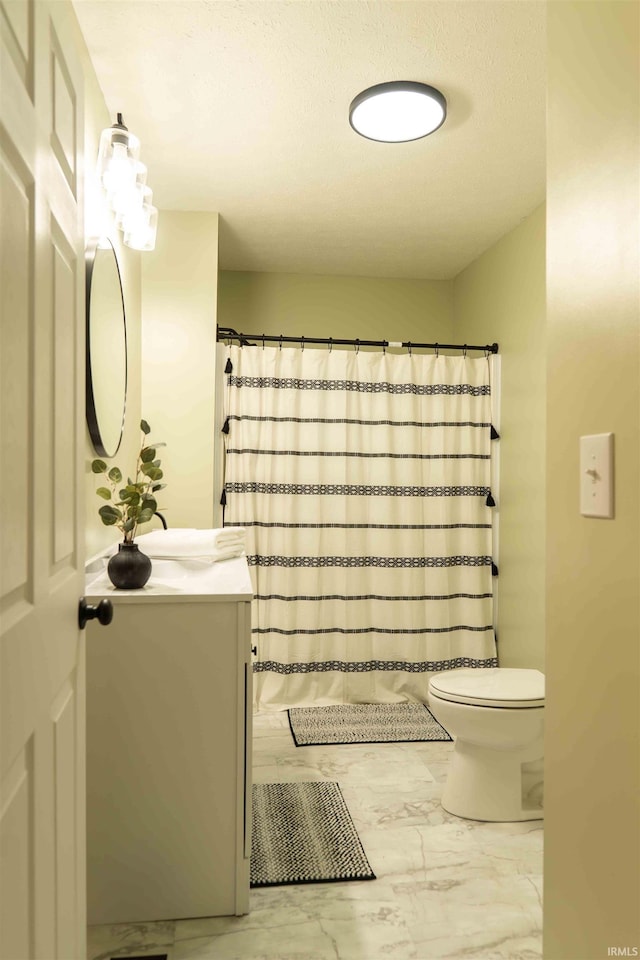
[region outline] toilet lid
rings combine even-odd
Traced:
[[[544,673],[534,669],[500,668],[488,668],[468,669],[464,668],[450,671],[432,677],[429,683],[429,688],[435,696],[455,702],[497,707],[528,708],[544,705],[545,687]]]

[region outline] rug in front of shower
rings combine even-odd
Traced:
[[[290,708],[288,712],[290,728],[296,746],[362,743],[425,741],[448,741],[452,739],[424,704],[412,702],[385,704],[349,704],[299,708]]]
[[[250,864],[250,884],[252,888],[280,885],[376,879],[368,861],[338,784],[333,782],[302,782],[253,784],[252,848]]]

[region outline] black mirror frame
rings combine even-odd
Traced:
[[[86,344],[85,348],[86,366],[85,393],[87,426],[95,452],[110,459],[116,455],[121,445],[125,424],[128,388],[128,356],[126,314],[120,269],[115,249],[109,238],[93,238],[87,244],[85,252],[85,328]],[[107,242],[113,253],[119,283],[124,335],[125,363],[124,393],[122,418],[119,437],[115,450],[111,452],[106,451],[100,429],[96,409],[91,366],[91,291],[96,251]]]

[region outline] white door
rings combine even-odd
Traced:
[[[83,542],[81,534],[84,425],[84,272],[82,214],[83,85],[70,30],[68,5],[40,0],[0,0],[0,431],[0,959],[33,958],[72,960],[85,956],[84,636],[77,627],[78,603],[83,584]]]

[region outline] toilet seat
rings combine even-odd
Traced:
[[[429,689],[435,697],[457,703],[488,707],[531,708],[544,706],[545,699],[545,681],[544,674],[534,669],[502,668],[479,668],[477,669],[459,669],[436,675],[429,680]]]

